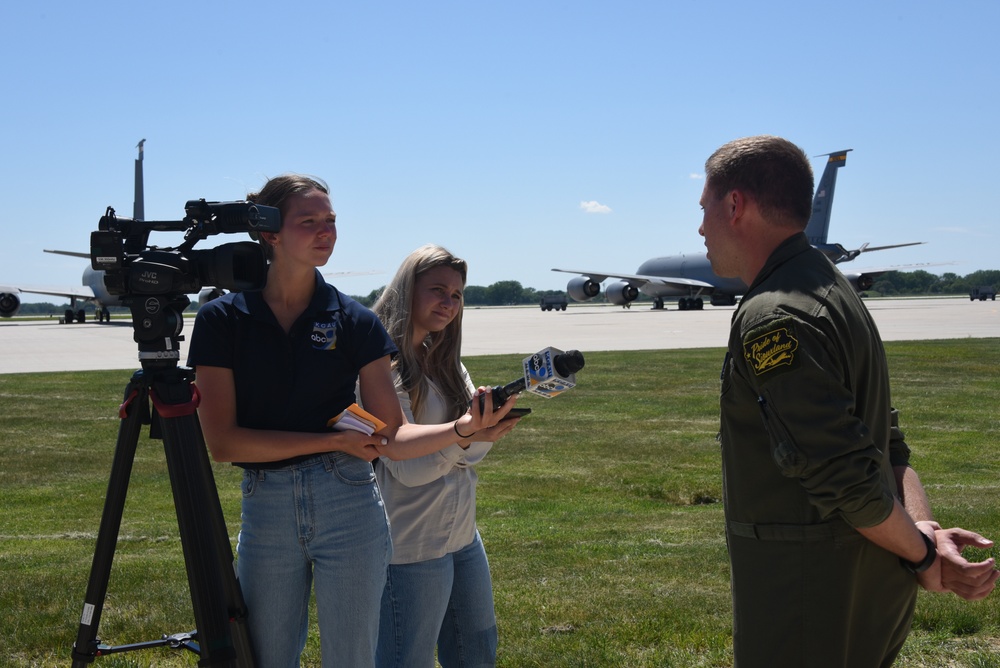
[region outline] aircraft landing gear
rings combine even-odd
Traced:
[[[84,323],[86,319],[86,314],[84,310],[80,309],[75,311],[71,309],[66,309],[62,321],[61,319],[61,324],[71,324],[75,321],[80,323]]]

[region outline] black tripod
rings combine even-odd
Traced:
[[[181,313],[189,302],[186,296],[169,298],[151,297],[132,299],[133,324],[142,368],[133,375],[126,388],[112,469],[77,638],[72,652],[74,668],[82,668],[99,656],[159,646],[189,650],[200,655],[199,666],[254,667],[246,620],[247,612],[234,567],[234,559],[201,429],[195,411],[199,400],[191,368],[178,367],[180,332],[183,321]],[[163,439],[197,630],[165,636],[158,640],[118,646],[103,645],[97,637],[139,433],[143,424],[150,424],[150,437]]]

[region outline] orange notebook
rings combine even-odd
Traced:
[[[339,415],[329,420],[327,425],[333,429],[338,431],[349,430],[355,430],[370,435],[385,428],[387,425],[376,417],[354,403],[346,409]]]

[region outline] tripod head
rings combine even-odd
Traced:
[[[143,369],[147,371],[160,370],[176,367],[179,362],[180,352],[179,343],[184,340],[181,334],[183,326],[183,312],[191,302],[187,295],[176,295],[130,297],[127,302],[132,314],[133,337],[138,347],[138,358]]]
[[[267,264],[263,249],[258,243],[248,241],[225,244],[206,250],[193,250],[197,242],[219,233],[247,232],[252,235],[263,231],[278,232],[282,226],[279,209],[247,202],[211,202],[202,199],[188,201],[185,207],[186,215],[181,221],[143,221],[117,217],[110,206],[99,222],[99,229],[91,233],[91,262],[93,269],[104,272],[104,283],[110,294],[120,296],[120,302],[131,310],[135,340],[139,348],[139,359],[145,369],[176,367],[178,360],[184,309],[191,303],[186,294],[198,292],[204,285],[229,290],[259,289],[266,283]],[[184,231],[184,242],[175,248],[158,248],[147,243],[151,231]]]

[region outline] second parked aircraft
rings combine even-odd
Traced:
[[[707,296],[713,305],[735,305],[737,297],[743,294],[748,287],[739,278],[722,278],[714,274],[709,261],[704,253],[653,258],[641,264],[635,274],[626,274],[560,269],[554,271],[582,275],[569,281],[566,292],[576,301],[586,301],[599,294],[602,282],[609,278],[618,279],[605,286],[605,296],[609,302],[617,305],[628,306],[642,293],[654,298],[654,309],[663,309],[665,298],[678,298],[679,310],[698,310],[704,306],[703,296]],[[858,249],[848,250],[843,245],[827,241],[837,170],[846,164],[846,155],[851,149],[829,153],[825,169],[814,197],[811,217],[805,230],[811,244],[823,252],[834,263],[850,262],[862,253],[920,244],[925,242],[914,242],[874,247],[865,244]],[[887,267],[854,272],[842,271],[859,291],[870,289],[876,277],[885,272],[909,267]]]

